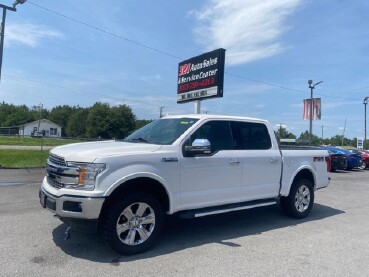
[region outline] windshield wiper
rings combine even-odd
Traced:
[[[151,143],[150,141],[141,137],[137,138],[125,139],[122,141],[131,142],[138,142],[147,143]]]

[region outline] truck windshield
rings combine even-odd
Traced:
[[[196,122],[198,121],[198,119],[190,118],[163,118],[154,121],[136,131],[127,137],[124,141],[142,143],[149,143],[156,144],[169,145],[173,143],[177,139]]]

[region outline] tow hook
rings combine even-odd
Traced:
[[[64,233],[65,235],[64,239],[65,241],[71,238],[72,227],[70,226],[68,226],[65,231]]]

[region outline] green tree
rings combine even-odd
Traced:
[[[32,106],[29,111],[31,115],[32,119],[32,120],[28,122],[30,122],[38,120],[41,118],[42,119],[47,119],[49,116],[49,111],[45,108],[38,106]],[[40,110],[41,107],[41,112]]]
[[[24,105],[17,106],[10,104],[6,104],[5,102],[1,102],[3,103],[0,103],[0,126],[3,127],[17,126],[30,122],[35,121],[37,118],[33,112],[28,107]]]
[[[110,138],[124,138],[130,134],[135,128],[135,116],[132,111],[131,108],[126,105],[118,105],[120,106],[112,107],[110,111],[109,122],[109,134]]]
[[[65,132],[68,137],[77,137],[81,138],[82,137],[86,137],[86,128],[89,112],[89,108],[77,108],[72,114],[69,118],[69,120],[67,124]]]
[[[296,139],[296,136],[292,133],[288,132],[287,129],[281,126],[276,132],[275,130],[275,134],[278,141],[281,139]]]
[[[76,108],[75,107],[71,107],[67,105],[62,105],[64,106],[57,106],[51,109],[50,113],[48,117],[49,120],[61,126],[62,128],[62,136],[66,136],[66,127],[68,124],[69,119],[70,117],[73,113]]]
[[[107,139],[111,138],[109,131],[110,127],[109,125],[110,123],[110,108],[109,104],[105,103],[97,102],[90,109],[89,114],[87,119],[86,132],[87,137],[92,138],[96,138]]]
[[[298,139],[298,140],[302,141],[303,146],[304,145],[308,145],[309,143],[309,131],[306,130],[305,132],[301,133]],[[311,140],[311,144],[312,146],[316,146],[321,145],[321,138],[313,134],[312,133]]]
[[[152,122],[154,120],[150,120],[142,119],[140,120],[136,120],[135,129],[135,130],[139,129],[148,124]]]
[[[329,144],[333,146],[341,146],[342,142],[342,140],[343,136],[341,135],[336,135],[330,138],[330,142]]]
[[[16,108],[14,105],[11,105],[4,102],[3,102],[1,103],[0,104],[0,127],[7,127],[6,124],[7,124],[6,122],[9,115],[15,112]]]

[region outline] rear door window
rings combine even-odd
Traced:
[[[231,127],[235,148],[241,150],[263,150],[270,149],[272,145],[271,146],[271,141],[269,133],[267,128],[264,124],[260,123],[242,122],[231,122]]]

